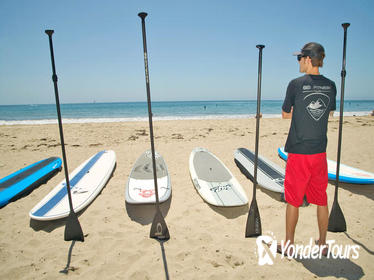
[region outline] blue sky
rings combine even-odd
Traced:
[[[348,32],[347,55],[346,99],[373,99],[374,86],[370,81],[374,76],[373,59],[374,1],[319,0],[311,1],[212,1],[161,1],[120,1],[76,0],[54,1],[0,0],[0,105],[11,104],[25,104],[54,103],[54,97],[48,40],[45,29],[55,29],[53,40],[61,103],[141,101],[146,101],[141,26],[141,21],[137,14],[142,11],[149,13],[146,21],[151,91],[152,101],[198,100],[237,100],[256,99],[258,56],[257,43],[266,45],[263,52],[262,99],[283,99],[288,82],[299,75],[297,62],[292,53],[299,50],[306,42],[315,41],[324,45],[327,57],[321,73],[335,81],[340,95],[340,75],[342,64],[343,30],[340,23],[351,22]]]

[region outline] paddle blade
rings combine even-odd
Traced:
[[[333,232],[345,232],[346,230],[346,222],[342,211],[336,199],[334,199],[333,205],[330,213],[328,225],[328,231]]]
[[[150,234],[150,238],[152,238],[160,240],[169,240],[170,238],[169,232],[167,226],[160,210],[158,209],[156,212],[151,228]]]
[[[259,212],[256,199],[253,199],[251,203],[247,220],[246,227],[246,231],[245,236],[246,238],[250,237],[254,237],[258,236],[262,234],[261,223],[260,215]]]
[[[84,237],[82,229],[77,216],[75,212],[71,210],[67,220],[65,228],[64,239],[66,241],[71,241],[71,240],[84,242]]]

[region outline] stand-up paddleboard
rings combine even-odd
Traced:
[[[88,206],[100,192],[110,178],[116,163],[116,156],[114,152],[110,150],[106,151],[105,150],[96,154],[84,162],[69,175],[73,207],[75,213],[76,213]],[[38,220],[54,220],[66,217],[69,215],[70,211],[66,185],[66,180],[63,180],[48,194],[29,212],[29,216],[33,219]]]
[[[148,150],[140,156],[135,163],[128,179],[126,187],[125,196],[126,202],[133,204],[147,204],[156,202],[154,180],[152,160],[152,154],[150,150]],[[171,187],[169,173],[165,162],[161,155],[157,152],[155,152],[156,168],[157,181],[159,200],[160,203],[164,202],[169,199],[171,192]]]
[[[60,158],[56,157],[52,157],[42,160],[23,168],[1,179],[0,180],[0,207],[4,206],[10,202],[15,200],[30,192],[41,184],[45,182],[54,175],[61,170],[61,166],[62,162]]]
[[[339,181],[341,182],[355,184],[374,184],[374,173],[372,173],[342,164],[340,164],[339,177]],[[337,163],[331,160],[327,160],[328,166],[328,176],[329,180],[336,180],[336,173]],[[288,154],[284,149],[284,147],[280,147],[282,148],[278,148],[278,154],[282,159],[287,160]]]
[[[266,158],[259,155],[258,160],[257,179],[258,185],[273,192],[284,193],[284,186],[285,170],[276,164]],[[234,158],[235,162],[243,174],[248,178],[253,181],[254,167],[255,154],[251,151],[245,148],[240,148],[234,151]]]
[[[248,203],[247,197],[242,187],[226,166],[214,155],[204,148],[196,148],[190,153],[189,164],[190,173],[193,184],[202,198],[211,205],[220,206],[240,206]]]

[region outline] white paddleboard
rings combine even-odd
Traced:
[[[135,163],[128,179],[125,192],[125,201],[132,204],[154,204],[156,201],[153,170],[152,159],[152,154],[150,150],[148,150],[139,157]],[[171,187],[169,173],[165,161],[159,153],[155,152],[157,181],[159,200],[160,203],[165,202],[171,196]]]
[[[70,185],[74,212],[78,212],[88,206],[100,192],[110,178],[116,163],[116,157],[115,152],[111,150],[99,152],[84,162],[69,175]],[[29,212],[29,216],[33,219],[38,220],[54,220],[66,217],[69,215],[70,211],[66,184],[66,180],[64,179]]]
[[[374,184],[374,173],[372,173],[359,169],[340,163],[339,176],[339,181],[342,182],[354,184]],[[336,180],[336,174],[337,162],[327,159],[328,167],[328,176],[329,180]],[[284,149],[284,147],[280,147],[282,148],[278,148],[278,154],[282,159],[287,160],[288,154]]]
[[[276,164],[272,162],[264,157],[258,155],[257,181],[258,185],[273,192],[284,193],[284,186],[285,170]],[[237,165],[242,172],[244,174],[253,181],[254,171],[254,164],[255,154],[251,151],[244,148],[240,148],[234,151],[234,159]]]
[[[190,173],[193,184],[200,195],[208,204],[218,206],[240,206],[248,203],[248,199],[242,187],[226,166],[214,155],[205,148],[196,148],[190,153],[189,164]]]

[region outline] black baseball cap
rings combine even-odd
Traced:
[[[293,55],[297,56],[304,57],[308,56],[312,58],[315,57],[321,59],[323,59],[325,56],[325,52],[324,47],[320,44],[315,42],[311,42],[306,44],[305,44],[301,50],[302,51],[296,52],[294,52]]]

